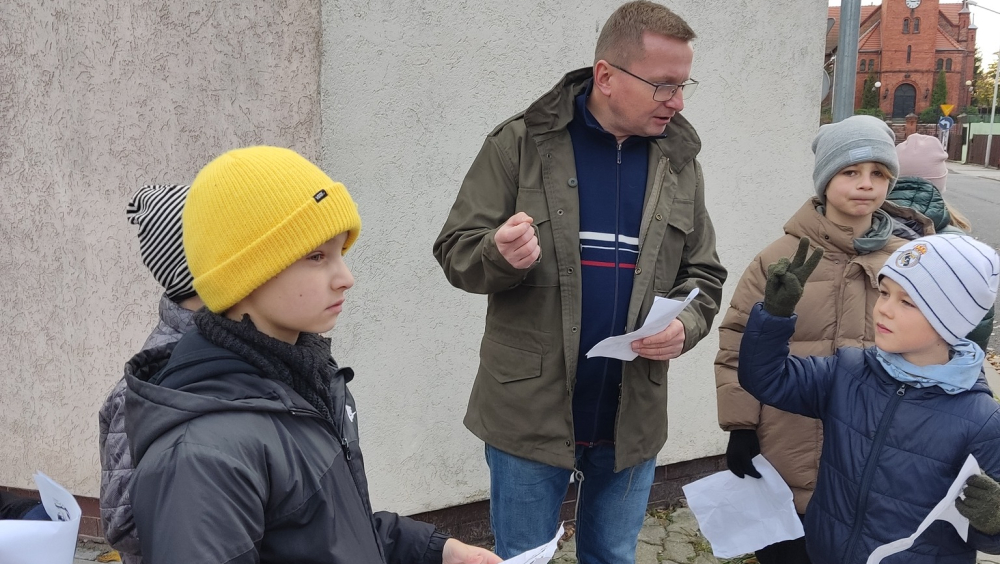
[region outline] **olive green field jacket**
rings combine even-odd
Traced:
[[[526,110],[497,127],[488,137],[466,176],[433,251],[451,285],[489,298],[477,373],[464,423],[479,439],[503,451],[553,466],[573,469],[575,458],[572,401],[580,339],[581,301],[579,203],[573,147],[567,127],[573,116],[574,97],[583,89],[593,70],[587,68],[573,71]],[[683,298],[696,287],[701,293],[679,317],[685,329],[684,352],[695,346],[708,332],[719,309],[726,272],[717,255],[715,232],[705,205],[703,175],[696,158],[702,144],[692,126],[678,113],[666,129],[667,136],[649,143],[649,165],[633,290],[629,302],[627,331],[642,325],[655,297]],[[640,357],[624,364],[615,431],[615,470],[619,471],[655,457],[667,439],[667,361],[653,361]],[[532,216],[541,249],[539,260],[526,270],[515,269],[499,253],[494,238],[497,228],[519,211]]]

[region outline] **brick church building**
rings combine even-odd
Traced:
[[[970,92],[965,82],[973,79],[976,27],[971,21],[971,13],[966,3],[946,3],[935,0],[884,0],[880,6],[861,6],[855,108],[860,107],[865,80],[871,71],[881,83],[879,95],[880,108],[888,117],[901,118],[912,112],[918,114],[930,106],[931,94],[939,71],[944,69],[947,83],[947,103],[957,106],[953,116],[970,104]],[[839,35],[840,7],[829,7],[829,17],[836,20],[826,38],[826,56],[828,61],[836,53]]]

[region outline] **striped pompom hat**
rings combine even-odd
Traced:
[[[167,297],[177,302],[196,295],[193,285],[193,278],[185,257],[182,233],[182,216],[185,200],[190,189],[190,185],[146,185],[139,189],[132,197],[127,206],[126,215],[130,223],[139,226],[138,235],[142,260],[155,279],[165,290]]]
[[[887,261],[880,271],[879,276],[885,276],[900,284],[938,334],[949,344],[956,344],[974,329],[993,305],[997,295],[1000,260],[996,251],[989,246],[967,235],[951,234],[939,234],[920,238],[909,242],[898,249]]]

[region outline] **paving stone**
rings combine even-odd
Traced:
[[[671,523],[667,527],[667,531],[675,531],[691,533],[698,530],[698,526],[697,521],[693,513],[690,509],[686,508],[678,508],[670,517]]]
[[[659,564],[658,555],[662,547],[652,545],[644,542],[639,542],[637,547],[635,560],[636,564]]]
[[[705,553],[699,553],[693,561],[692,564],[717,564],[720,562],[713,555]]]
[[[691,536],[689,533],[683,532],[676,530],[667,530],[666,533],[665,541],[686,542],[690,540]]]
[[[574,537],[569,540],[564,542],[562,547],[555,554],[554,558],[563,557],[571,557],[574,563],[576,560],[576,542]]]
[[[688,542],[681,542],[668,540],[664,542],[662,555],[667,559],[682,562],[687,562],[696,554],[692,545]]]
[[[101,554],[109,550],[108,545],[102,543],[84,542],[78,542],[75,555],[75,559],[86,561],[94,561]]]
[[[644,525],[640,532],[638,537],[639,541],[655,545],[661,545],[667,534],[666,530],[664,528],[658,521],[654,520],[654,523],[649,525]]]

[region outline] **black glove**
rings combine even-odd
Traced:
[[[759,441],[755,430],[731,430],[726,454],[728,469],[741,479],[746,475],[759,479],[761,475],[752,464],[752,459],[760,453]]]
[[[783,258],[768,267],[768,275],[765,288],[764,305],[765,310],[775,316],[790,317],[794,311],[795,307],[802,295],[805,282],[818,264],[823,255],[823,250],[818,248],[806,259],[810,241],[808,237],[802,237],[799,242],[797,250],[790,262],[788,258]]]
[[[967,481],[964,491],[965,499],[958,498],[955,503],[960,514],[969,519],[970,525],[980,532],[991,536],[1000,534],[1000,484],[985,474],[972,475]]]

